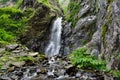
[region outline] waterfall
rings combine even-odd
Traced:
[[[52,26],[51,36],[50,39],[49,43],[46,48],[45,50],[45,54],[49,57],[51,57],[55,55],[58,55],[59,53],[60,48],[61,46],[60,45],[61,37],[62,23],[62,17],[58,18],[54,21],[54,22]]]

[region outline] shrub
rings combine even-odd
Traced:
[[[79,48],[72,52],[73,53],[69,55],[69,58],[74,65],[80,68],[85,69],[90,69],[101,70],[105,69],[105,62],[103,61],[98,61],[98,59],[94,56],[86,53],[87,49],[82,47],[83,48]]]
[[[4,41],[9,43],[14,42],[15,42],[15,39],[26,31],[27,27],[26,21],[27,23],[27,18],[25,17],[24,16],[21,10],[15,8],[11,8],[5,7],[7,8],[0,8],[0,41]]]

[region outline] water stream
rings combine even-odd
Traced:
[[[49,57],[51,57],[55,55],[58,55],[59,54],[60,46],[61,35],[62,25],[62,17],[58,18],[54,21],[54,22],[52,26],[52,28],[50,40],[48,45],[45,50],[45,54]]]

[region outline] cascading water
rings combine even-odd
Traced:
[[[62,17],[58,18],[54,21],[54,22],[52,26],[51,36],[48,46],[46,47],[45,54],[49,57],[53,57],[51,56],[58,55],[59,54],[60,46],[61,35],[62,25]]]

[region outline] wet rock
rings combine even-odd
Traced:
[[[86,5],[79,11],[78,15],[78,19],[79,18],[85,14],[87,13],[90,8],[90,5]]]
[[[73,77],[70,77],[67,75],[65,76],[60,76],[57,78],[55,79],[58,80],[78,80]]]
[[[79,78],[80,76],[81,78],[81,72],[77,72],[75,76]]]
[[[94,23],[97,17],[95,16],[90,16],[86,17],[82,19],[79,20],[76,25],[75,30],[74,32],[78,32],[78,30],[82,29],[84,27],[88,28],[90,24]]]
[[[5,48],[0,48],[0,52],[1,54],[4,50],[5,52]]]
[[[77,69],[75,66],[73,66],[69,67],[67,70],[66,68],[66,73],[71,76],[75,76],[78,70]]]
[[[40,68],[40,73],[42,74],[46,74],[47,72],[46,68]]]
[[[14,50],[11,52],[15,53],[19,53],[23,51],[19,50]]]
[[[31,52],[27,55],[30,56],[34,57],[36,56],[40,53],[37,52],[32,52],[34,53]]]
[[[69,65],[65,66],[65,69],[68,69],[75,66],[71,64],[72,65]]]
[[[17,44],[11,44],[9,45],[8,45],[4,48],[8,51],[14,50],[18,47],[20,46]]]
[[[100,52],[96,49],[93,49],[91,52],[91,54],[97,57],[98,57],[99,53]]]
[[[26,62],[23,61],[19,62],[13,62],[10,64],[16,67],[21,67],[26,64],[24,63]]]
[[[10,72],[14,70],[15,68],[15,66],[11,66],[13,67],[9,67],[8,72]]]
[[[0,76],[0,80],[13,80],[10,78],[5,76],[5,78],[3,75],[1,78]]]

